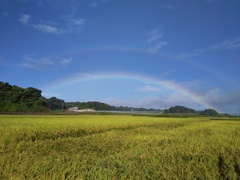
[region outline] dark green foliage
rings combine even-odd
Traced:
[[[172,107],[167,110],[164,111],[167,113],[195,113],[197,112],[193,109],[188,108],[183,106],[176,106]]]
[[[66,108],[64,100],[56,98],[57,97],[52,97],[48,99],[46,99],[47,106],[52,110],[65,110]]]
[[[205,110],[200,112],[200,115],[209,116],[217,116],[220,114],[215,110],[211,109],[207,109]]]
[[[45,99],[42,98],[41,94],[41,90],[31,87],[25,89],[17,86],[12,86],[7,83],[1,82],[0,83],[0,112],[42,112],[47,110]]]
[[[173,106],[175,107],[171,107],[168,109],[164,110],[164,113],[167,114],[175,114],[180,115],[185,114],[185,115],[189,114],[193,115],[210,116],[218,116],[220,115],[216,110],[212,109],[208,109],[201,111],[197,111],[193,109],[182,106]],[[225,115],[224,115],[222,116],[227,116]]]

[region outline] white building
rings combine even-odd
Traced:
[[[72,107],[68,109],[68,111],[75,112],[79,112],[79,109],[76,105],[75,107]]]
[[[77,111],[79,112],[93,112],[97,111],[91,108],[86,108],[88,109],[83,109]]]

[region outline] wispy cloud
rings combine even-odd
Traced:
[[[213,51],[218,50],[216,51],[221,50],[229,50],[240,49],[240,37],[236,37],[236,38],[230,40],[230,39],[225,40],[217,44],[212,45],[209,49],[210,50],[215,50]]]
[[[26,68],[35,69],[49,69],[58,67],[63,66],[65,67],[66,66],[70,65],[72,62],[72,58],[68,58],[64,57],[65,58],[53,57],[49,58],[49,57],[38,58],[34,55],[27,55],[23,57],[23,63],[21,65]]]
[[[88,0],[89,2],[89,7],[94,7],[95,8],[105,3],[107,3],[111,0]]]
[[[240,90],[237,90],[229,92],[222,92],[217,88],[211,88],[213,89],[208,89],[208,90],[199,94],[199,95],[204,101],[213,106],[218,110],[223,113],[235,114],[240,115]],[[198,110],[202,110],[208,108],[201,105],[200,105],[193,100],[185,96],[182,96],[177,93],[171,93],[166,96],[158,97],[159,96],[149,97],[145,98],[141,100],[135,102],[134,107],[144,107],[148,108],[165,109],[176,105],[180,105],[193,108],[194,109]],[[164,94],[164,89],[163,92]]]
[[[58,63],[64,66],[67,66],[71,64],[72,62],[72,58],[63,58],[59,60]]]
[[[77,26],[81,26],[85,24],[85,19],[81,18],[73,18],[69,20],[71,26],[72,25]]]
[[[78,17],[74,16],[73,14],[61,16],[63,17],[60,19],[61,25],[58,24],[60,23],[54,22],[46,22],[42,21],[38,23],[30,23],[31,16],[27,14],[23,14],[19,19],[19,20],[23,25],[27,25],[32,28],[36,30],[44,33],[53,34],[63,34],[80,32],[84,26],[86,21],[85,19]]]
[[[32,27],[35,29],[44,33],[55,34],[62,34],[60,33],[64,32],[56,27],[50,25],[44,24],[32,24]]]
[[[23,61],[22,66],[26,67],[27,68],[36,69],[40,68],[44,66],[48,66],[51,65],[51,66],[55,64],[51,59],[47,58],[42,58],[38,59],[36,58],[32,55],[28,55],[24,56],[24,63]]]
[[[183,53],[181,53],[180,55],[176,56],[181,59],[186,58],[197,57],[195,56],[205,55],[209,53],[212,53],[224,50],[239,50],[240,48],[240,37],[235,37],[237,38],[223,40],[222,42],[215,44],[212,45],[206,48],[203,48],[195,49],[189,52]]]
[[[25,25],[27,25],[29,22],[31,17],[29,16],[31,15],[25,14],[23,15],[21,15],[20,19],[19,17],[19,21]]]
[[[68,15],[63,15],[62,18],[64,21],[64,25],[65,23],[63,30],[64,33],[68,33],[79,32],[82,30],[86,23],[86,20],[84,18],[78,17],[73,14],[66,14]]]
[[[148,45],[149,46],[148,48],[149,52],[154,53],[158,52],[161,48],[168,44],[168,42],[167,41],[163,41],[162,39],[163,35],[162,31],[159,29],[155,29],[151,31],[146,34]]]
[[[163,90],[161,88],[148,85],[145,85],[147,86],[137,88],[136,91],[139,92],[143,93],[150,92],[160,92]]]
[[[228,92],[222,92],[217,88],[213,88],[215,89],[211,89],[204,94],[203,97],[205,100],[212,104],[223,112],[230,113],[230,114],[234,113],[238,113],[236,114],[240,115],[240,89]]]

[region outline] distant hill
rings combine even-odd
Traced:
[[[169,114],[192,114],[204,116],[218,116],[219,114],[216,110],[212,109],[208,109],[201,111],[197,111],[193,109],[182,106],[173,106],[175,107],[171,107],[168,109],[164,110],[164,113]]]
[[[215,110],[211,109],[207,109],[205,110],[200,112],[200,115],[209,116],[217,116],[220,114]]]
[[[182,106],[173,106],[175,107],[171,107],[167,110],[165,110],[165,113],[196,113],[196,110]]]

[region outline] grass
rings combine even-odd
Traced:
[[[0,115],[0,179],[117,179],[240,179],[240,121],[228,119],[219,121],[213,119],[200,117],[182,118],[169,118],[123,115],[77,115],[73,116],[69,115]]]

